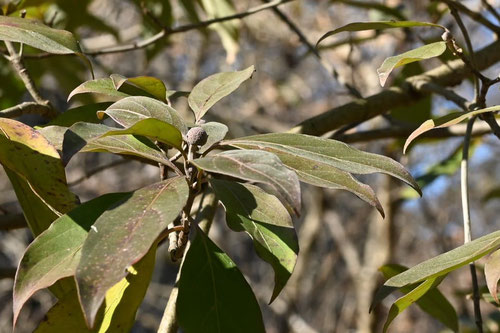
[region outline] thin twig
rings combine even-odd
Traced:
[[[458,1],[454,0],[438,0],[445,3],[449,6],[453,6],[459,11],[470,17],[473,20],[483,25],[492,31],[496,33],[500,33],[500,26],[496,25],[479,13],[471,10],[467,7]]]
[[[486,8],[497,20],[500,24],[500,15],[493,6],[491,6],[487,0],[482,0],[482,3]]]
[[[15,267],[0,267],[0,280],[5,279],[12,279],[15,277],[16,269]]]
[[[77,185],[86,180],[99,173],[111,168],[124,164],[128,163],[132,160],[123,159],[119,159],[121,160],[117,160],[110,163],[96,168],[87,173],[83,176],[69,183],[68,186],[72,187],[73,186]]]
[[[24,102],[17,105],[4,109],[0,111],[0,118],[15,118],[25,114],[38,114],[42,116],[49,117],[53,116],[53,109],[46,105],[35,103],[37,102]]]
[[[469,201],[468,188],[468,163],[470,140],[473,127],[476,117],[472,117],[468,123],[464,141],[461,165],[461,193],[463,217],[464,243],[470,242],[472,238],[471,233],[471,225]],[[477,279],[474,263],[470,263],[470,268],[472,279],[473,290],[474,312],[476,325],[479,333],[483,333],[480,305],[479,289]]]

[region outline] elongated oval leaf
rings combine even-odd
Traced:
[[[66,54],[79,53],[78,45],[76,40],[70,32],[63,30],[54,29],[44,25],[38,21],[16,17],[0,16],[0,40],[22,43],[47,52],[57,54]]]
[[[79,296],[87,323],[92,327],[98,310],[108,290],[125,276],[127,268],[142,258],[148,251],[158,236],[179,214],[186,202],[189,190],[185,177],[176,177],[145,187],[134,192],[131,197],[116,207],[105,212],[98,218],[83,245],[81,258],[77,268],[75,278],[77,282]]]
[[[434,120],[430,119],[421,124],[415,131],[413,131],[405,142],[403,151],[405,152],[411,142],[424,133],[436,128],[445,128],[459,123],[476,115],[488,112],[494,112],[500,110],[500,105],[490,107],[486,108],[468,112],[454,112]]]
[[[217,73],[206,78],[199,82],[192,90],[188,98],[188,102],[195,115],[196,120],[201,119],[208,110],[217,102],[234,91],[245,81],[251,77],[255,70],[253,65],[241,71]]]
[[[428,44],[393,57],[386,58],[382,64],[377,70],[381,86],[384,86],[388,77],[393,70],[398,67],[414,62],[432,58],[438,56],[442,54],[446,51],[446,42],[442,41]]]
[[[299,248],[296,233],[290,216],[286,209],[276,197],[267,193],[258,187],[248,184],[240,184],[236,182],[212,179],[210,182],[217,197],[223,203],[226,213],[226,220],[229,227],[235,231],[246,231],[253,240],[255,249],[260,258],[272,265],[275,275],[275,285],[271,299],[271,303],[277,297],[287,282],[292,273],[296,263]]]
[[[101,138],[112,136],[128,134],[145,136],[172,146],[182,151],[182,134],[176,127],[166,122],[152,118],[147,118],[139,121],[127,128],[123,129],[111,130],[103,134]]]
[[[500,249],[490,255],[484,266],[484,272],[488,289],[490,293],[493,297],[497,303],[500,303],[498,297],[498,282],[500,279]]]
[[[223,140],[228,132],[228,127],[222,123],[214,122],[210,122],[200,125],[206,132],[208,136],[206,143],[199,148],[199,152],[202,153],[206,152],[209,149],[215,144]]]
[[[26,301],[37,291],[50,286],[60,279],[74,274],[80,258],[80,250],[91,226],[100,215],[112,204],[126,197],[127,194],[119,193],[104,195],[81,205],[54,221],[49,228],[39,235],[27,248],[17,270],[14,286],[13,299],[14,323],[16,322],[19,312]]]
[[[198,167],[207,171],[231,176],[253,182],[266,184],[270,186],[281,195],[297,214],[300,212],[301,201],[300,194],[300,186],[297,175],[283,165],[277,156],[271,153],[257,150],[237,150],[224,152],[194,160],[193,163]]]
[[[417,283],[430,278],[443,275],[465,265],[478,259],[486,255],[500,245],[500,230],[474,240],[452,250],[425,261],[397,275],[386,281],[384,285],[400,288],[409,284]]]
[[[84,82],[74,89],[69,95],[67,100],[69,100],[76,95],[83,94],[97,94],[109,97],[113,100],[129,97],[130,95],[121,91],[118,91],[113,84],[112,80],[108,78],[97,79],[91,80]]]
[[[119,124],[127,128],[133,125],[139,121],[148,118],[154,118],[170,124],[174,126],[184,135],[187,131],[187,127],[180,115],[173,108],[162,102],[149,97],[139,96],[131,96],[116,102],[109,107],[104,111],[98,112],[98,117],[102,119],[106,114]]]
[[[351,23],[336,29],[328,32],[321,37],[316,44],[316,46],[322,41],[328,37],[341,32],[350,32],[370,30],[381,30],[393,28],[425,27],[437,27],[443,29],[445,28],[440,25],[432,23],[425,22],[411,21],[375,21],[373,22],[359,22]]]
[[[250,287],[241,273],[230,257],[214,244],[200,229],[196,227],[196,234],[186,255],[182,268],[179,283],[179,290],[177,304],[177,316],[180,327],[187,333],[196,333],[200,332],[211,333],[229,332],[254,333],[265,332],[262,316],[256,299]]]
[[[96,327],[91,330],[88,329],[83,315],[76,291],[63,299],[59,300],[48,312],[34,333],[70,332],[73,333],[80,333],[94,332],[98,333],[113,332],[127,332],[131,331],[135,321],[135,317],[137,310],[141,304],[150,282],[154,269],[156,250],[157,248],[155,244],[144,257],[140,261],[129,268],[127,276],[107,291],[105,298],[104,305],[101,307],[96,320]]]
[[[0,163],[17,174],[26,181],[39,198],[59,215],[67,212],[76,206],[78,200],[76,196],[69,191],[66,181],[65,171],[59,155],[56,149],[38,132],[29,126],[17,121],[4,118],[0,118]]]
[[[99,121],[96,114],[98,110],[99,111],[107,108],[112,103],[106,102],[102,103],[90,104],[77,107],[70,109],[59,115],[48,123],[44,128],[48,126],[60,126],[69,127],[78,122],[98,123]]]
[[[166,96],[167,90],[165,86],[164,82],[157,78],[149,76],[142,76],[129,78],[116,74],[112,74],[110,77],[116,90],[121,91],[127,89],[127,83],[131,84],[147,93],[148,94],[162,101],[166,101]]]
[[[310,176],[321,177],[321,172],[325,170],[325,165],[355,174],[368,174],[378,172],[385,173],[402,180],[420,193],[418,185],[406,169],[399,163],[385,156],[364,152],[338,141],[300,134],[284,133],[271,133],[240,138],[222,142],[226,144],[240,148],[253,149],[262,149],[273,153],[283,159],[284,163],[290,163],[290,167],[302,171],[299,175],[303,176],[302,181],[313,181]],[[361,197],[365,197],[373,203],[374,197],[365,189],[361,188],[344,175],[331,168],[330,172],[335,173],[331,177],[326,173],[325,180],[336,183],[339,188],[344,188],[353,192]],[[318,165],[318,173],[315,173],[314,165]],[[311,165],[308,169],[307,164]],[[337,174],[339,178],[335,179]]]

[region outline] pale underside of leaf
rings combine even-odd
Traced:
[[[486,262],[484,266],[484,272],[488,289],[490,293],[493,297],[496,302],[500,304],[498,297],[498,282],[500,279],[500,250],[497,250],[490,255]]]

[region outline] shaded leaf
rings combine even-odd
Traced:
[[[255,70],[253,65],[244,70],[233,72],[226,72],[214,74],[200,81],[192,90],[188,98],[188,102],[195,115],[197,121],[202,118],[209,109],[217,102],[234,91],[245,81],[251,77]]]
[[[416,301],[417,301],[433,288],[435,288],[442,281],[443,277],[433,277],[426,280],[405,295],[398,299],[391,307],[389,311],[388,316],[384,324],[383,331],[385,333],[393,320],[409,306]]]
[[[399,163],[385,156],[361,151],[341,142],[335,140],[320,138],[308,135],[287,133],[271,133],[240,138],[223,142],[226,144],[241,148],[260,149],[272,152],[289,163],[293,160],[306,170],[299,175],[308,181],[312,181],[308,176],[320,177],[321,173],[314,174],[314,165],[318,164],[318,169],[323,172],[327,165],[353,174],[368,174],[378,172],[388,174],[403,181],[420,193],[420,189],[408,171]],[[332,175],[325,175],[325,180],[336,183],[338,187],[353,190],[359,196],[366,196],[368,200],[373,200],[372,195],[344,175],[331,168]],[[313,170],[305,167],[308,162]],[[320,167],[320,163],[326,166]]]
[[[265,332],[262,316],[256,299],[250,287],[234,262],[203,233],[200,229],[196,227],[196,234],[186,255],[181,271],[177,304],[177,316],[180,327],[187,333],[203,332],[207,333],[218,332],[229,332],[254,333]]]
[[[500,279],[500,250],[497,250],[490,255],[485,263],[484,268],[484,272],[488,289],[490,293],[493,297],[497,303],[500,303],[498,297],[498,288],[497,286]]]
[[[269,263],[273,268],[275,275],[275,285],[271,299],[271,303],[277,297],[287,282],[292,273],[295,266],[299,249],[296,233],[290,216],[286,209],[276,197],[267,193],[258,187],[248,184],[241,184],[236,182],[211,179],[210,183],[214,190],[217,197],[223,204],[226,212],[226,220],[229,227],[235,231],[246,231],[253,240],[255,249],[260,258]]]
[[[439,321],[452,330],[456,332],[458,331],[458,317],[454,308],[442,293],[436,288],[432,288],[424,295],[416,301],[417,305],[424,311]],[[383,274],[386,279],[388,279],[408,269],[402,265],[388,264],[379,269]],[[400,288],[401,293],[408,294],[417,287],[417,285],[410,285]]]
[[[62,113],[48,123],[43,127],[52,126],[58,126],[69,127],[77,122],[98,123],[99,121],[96,114],[98,110],[99,111],[105,109],[112,104],[106,101],[105,103],[89,104],[69,109],[63,113]]]
[[[40,199],[58,215],[65,213],[75,207],[78,201],[77,197],[69,191],[66,181],[65,171],[59,155],[56,149],[38,132],[29,126],[17,121],[0,117],[0,162],[4,167],[9,169],[14,172],[28,183],[31,189],[38,195]]]
[[[47,52],[57,54],[66,54],[79,53],[79,48],[76,40],[70,32],[63,30],[54,29],[44,25],[38,21],[23,18],[3,16],[0,16],[0,40],[3,40],[22,43]]]
[[[396,287],[400,288],[409,284],[417,283],[427,279],[443,275],[465,265],[478,259],[486,255],[500,245],[500,231],[496,231],[465,244],[452,250],[425,261],[389,279],[384,285]]]
[[[89,94],[87,93],[103,95],[108,97],[112,97],[112,101],[113,100],[124,98],[131,95],[116,90],[111,79],[107,78],[102,78],[100,79],[90,80],[82,83],[71,92],[68,97],[68,101],[76,95],[81,94]]]
[[[166,101],[166,94],[167,90],[165,86],[164,82],[157,78],[149,76],[141,76],[137,77],[129,78],[116,74],[112,74],[110,77],[114,85],[115,89],[119,91],[123,88],[125,83],[129,83],[142,90],[148,94],[162,101]]]
[[[442,41],[429,44],[420,47],[392,57],[386,58],[382,64],[377,70],[381,86],[384,86],[387,79],[390,74],[394,69],[405,65],[414,62],[431,58],[436,57],[440,55],[446,51],[446,42]]]
[[[206,152],[209,149],[215,144],[223,140],[228,132],[228,127],[222,123],[216,122],[208,122],[200,125],[205,131],[208,135],[207,142],[199,148],[199,152],[202,153]]]
[[[129,268],[127,276],[111,288],[106,294],[104,303],[106,304],[100,308],[96,322],[96,327],[91,330],[87,328],[83,315],[76,291],[58,302],[50,309],[41,323],[35,332],[37,333],[70,332],[74,333],[87,332],[129,332],[134,324],[137,310],[142,302],[150,282],[154,269],[156,249],[155,244],[144,257],[140,261]]]
[[[226,175],[242,179],[253,182],[267,184],[280,194],[293,209],[296,213],[300,212],[301,201],[300,194],[300,186],[297,175],[292,171],[285,167],[276,155],[268,152],[253,150],[236,150],[234,151],[228,151],[209,156],[191,161],[198,167],[207,171]]]
[[[83,245],[81,258],[77,268],[75,278],[77,282],[78,292],[86,320],[90,327],[94,325],[96,314],[108,290],[126,276],[126,269],[142,258],[149,250],[159,235],[179,214],[186,202],[189,190],[185,177],[176,177],[140,189],[134,192],[131,197],[116,207],[105,212],[98,218]]]
[[[140,96],[130,96],[114,103],[104,111],[98,112],[98,116],[101,120],[106,115],[110,117],[119,124],[127,128],[133,125],[139,121],[148,118],[154,118],[170,124],[174,126],[184,135],[187,131],[187,127],[178,112],[163,102],[148,97]]]
[[[336,29],[328,32],[321,37],[316,44],[316,46],[322,41],[328,37],[338,33],[347,31],[352,32],[358,31],[373,30],[381,30],[393,28],[426,27],[437,27],[443,29],[445,28],[440,25],[432,23],[425,22],[411,21],[376,21],[374,22],[359,22],[351,23]]]
[[[445,128],[459,123],[476,115],[488,112],[500,111],[500,105],[494,106],[478,110],[467,112],[454,112],[434,120],[430,119],[426,121],[422,124],[414,131],[410,135],[406,141],[404,147],[403,152],[405,152],[411,142],[416,138],[424,133],[436,128]]]
[[[104,195],[81,205],[56,220],[28,246],[22,258],[17,271],[14,285],[13,300],[14,323],[16,322],[19,312],[26,301],[37,291],[50,286],[62,278],[74,275],[78,263],[80,259],[80,250],[91,226],[100,215],[112,204],[126,197],[127,194],[119,193]]]

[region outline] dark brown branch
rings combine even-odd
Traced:
[[[482,3],[491,14],[500,22],[500,15],[492,5],[491,6],[487,0],[482,0]]]
[[[27,227],[27,224],[25,218],[23,214],[8,214],[6,215],[0,215],[0,230],[11,230],[25,228]]]
[[[15,118],[25,114],[38,114],[45,117],[49,118],[53,116],[53,109],[46,105],[35,103],[37,102],[24,102],[19,104],[0,111],[0,118]]]
[[[381,92],[363,99],[357,99],[349,103],[334,108],[321,114],[306,120],[299,124],[289,132],[317,135],[322,135],[328,132],[350,123],[364,121],[385,113],[400,106],[412,105],[421,99],[430,94],[430,91],[421,91],[422,84],[426,82],[431,82],[443,87],[453,86],[461,83],[463,80],[471,75],[471,70],[462,61],[457,59],[419,75],[408,78],[400,87],[392,87]],[[486,69],[500,60],[500,41],[496,41],[475,53],[475,59],[477,64],[478,70]]]
[[[12,279],[15,277],[16,269],[15,267],[0,267],[0,280],[5,279]]]
[[[458,1],[452,0],[437,0],[444,3],[445,3],[449,6],[453,6],[459,11],[470,17],[473,20],[481,24],[489,29],[494,32],[498,34],[500,33],[500,26],[496,25],[479,13],[469,9],[469,8],[464,5]]]

